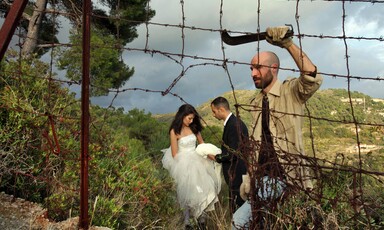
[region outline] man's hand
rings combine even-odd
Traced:
[[[248,199],[248,195],[250,191],[250,179],[248,174],[244,174],[246,175],[242,175],[242,181],[243,181],[240,187],[240,195],[243,200],[247,200]]]
[[[266,32],[267,34],[266,39],[270,44],[278,46],[282,48],[286,48],[290,47],[293,43],[292,41],[292,37],[285,38],[286,33],[287,33],[290,28],[291,27],[285,26],[282,26],[278,27],[271,27],[267,28]]]

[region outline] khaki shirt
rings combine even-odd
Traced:
[[[285,174],[289,183],[305,189],[314,187],[309,177],[308,169],[298,165],[307,164],[304,149],[302,137],[302,129],[304,110],[304,104],[319,88],[323,79],[321,75],[317,74],[315,78],[307,75],[303,75],[298,78],[292,78],[284,81],[283,83],[277,80],[267,95],[269,100],[270,112],[270,129],[273,139],[274,147],[278,155],[279,160],[285,170]],[[253,104],[253,121],[251,134],[256,142],[256,146],[260,144],[261,136],[261,113],[263,93],[256,94]],[[258,153],[256,149],[256,159],[258,159]]]

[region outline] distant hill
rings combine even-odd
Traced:
[[[365,144],[371,144],[380,146],[384,145],[383,133],[384,131],[384,100],[371,98],[370,96],[357,92],[351,92],[349,97],[348,91],[343,89],[329,89],[325,90],[320,90],[307,102],[305,113],[310,115],[311,119],[305,117],[304,122],[303,132],[306,142],[306,148],[312,151],[312,144],[310,140],[310,131],[312,132],[313,140],[317,141],[316,146],[317,150],[321,152],[345,152],[347,148],[352,149],[356,143],[356,126],[354,120],[362,124],[358,126],[360,143]],[[236,112],[235,105],[238,105],[239,115],[250,128],[252,120],[251,114],[247,111],[252,100],[259,91],[253,90],[236,90],[235,97],[231,91],[220,96],[227,98],[230,103],[232,112]],[[214,118],[211,111],[210,104],[212,99],[202,104],[196,108],[202,118],[204,125],[222,127],[222,122]],[[170,114],[158,114],[153,116],[158,120],[164,122],[171,122],[174,116],[174,112]]]
[[[236,114],[235,104],[243,105],[249,104],[252,99],[256,94],[256,90],[236,90],[234,96],[232,91],[224,93],[224,94],[220,96],[226,97],[230,104],[231,110]],[[223,121],[219,121],[213,117],[212,111],[210,106],[211,102],[214,98],[195,108],[203,119],[203,124],[210,126],[221,126]],[[176,113],[169,113],[165,114],[156,114],[152,116],[162,122],[171,122],[175,114]],[[249,112],[247,112],[240,108],[239,110],[241,118],[245,121],[251,121],[251,116]],[[236,100],[234,99],[236,95]]]
[[[329,89],[325,90],[319,90],[307,103],[307,107],[312,117],[326,119],[345,121],[353,121],[351,105],[349,101],[348,91],[343,89]],[[354,111],[353,111],[358,121],[379,124],[384,124],[384,100],[371,98],[370,96],[357,92],[351,92],[351,100],[353,105]],[[251,114],[247,111],[252,100],[259,91],[254,90],[236,90],[234,95],[232,91],[224,93],[222,96],[228,99],[232,111],[236,113],[235,105],[238,105],[240,117],[243,119],[246,124],[251,124]],[[202,117],[204,124],[209,126],[213,125],[220,126],[222,122],[216,120],[212,115],[210,104],[212,99],[195,108]],[[171,122],[175,113],[169,113],[167,114],[160,114],[152,115],[158,120],[164,122]]]

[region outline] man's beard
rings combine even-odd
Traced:
[[[261,89],[263,89],[269,86],[271,83],[273,79],[273,76],[271,70],[270,68],[264,77],[260,79],[260,84],[255,84],[256,88]]]

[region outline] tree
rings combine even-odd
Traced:
[[[134,73],[134,67],[130,68],[120,59],[122,51],[109,46],[116,41],[113,37],[107,34],[103,35],[100,30],[93,29],[91,37],[91,60],[90,64],[91,68],[90,71],[91,81],[90,94],[93,96],[97,96],[108,95],[109,89],[113,88],[117,89],[127,81]],[[77,33],[71,35],[70,39],[73,44],[78,44],[71,48],[64,51],[58,58],[58,65],[59,69],[67,69],[66,75],[68,78],[75,81],[80,81],[82,76],[81,60],[82,56],[82,48],[79,44],[81,44],[81,34]]]
[[[117,50],[111,52],[109,56],[101,61],[105,61],[100,64],[98,59],[93,60],[90,67],[94,88],[91,93],[92,96],[108,95],[108,88],[117,88],[123,85],[133,74],[134,70],[128,67],[121,59],[122,47],[136,38],[137,34],[136,27],[141,24],[148,21],[155,15],[155,11],[147,7],[149,0],[99,0],[96,4],[92,6],[92,19],[93,37],[96,44],[113,44]],[[41,0],[30,1],[23,14],[22,20],[20,24],[23,32],[22,51],[22,56],[28,56],[34,54],[40,56],[45,53],[58,42],[57,36],[60,25],[56,12],[66,12],[60,15],[67,18],[72,26],[72,32],[71,41],[73,45],[64,51],[69,53],[65,57],[72,55],[73,58],[62,60],[65,64],[58,66],[68,71],[67,77],[72,80],[79,80],[81,71],[81,49],[79,48],[82,34],[82,0],[59,0],[55,1]],[[0,4],[0,9],[4,9],[0,14],[5,18],[12,3],[11,1],[2,1]],[[106,50],[105,46],[98,49],[94,47],[93,54],[98,52],[101,53]],[[107,80],[107,85],[102,84]]]

